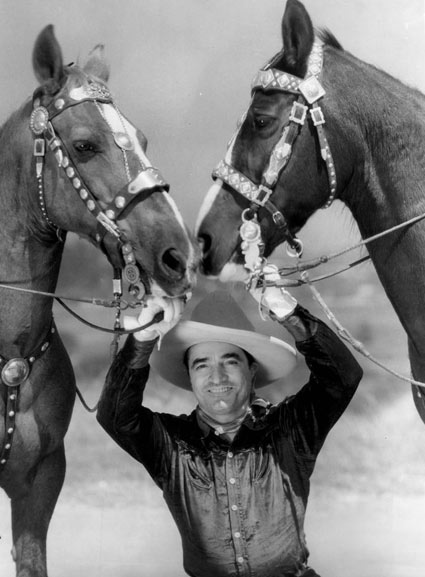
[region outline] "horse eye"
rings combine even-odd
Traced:
[[[268,116],[263,115],[255,117],[254,121],[256,129],[261,130],[268,128],[272,123],[274,119],[275,118]]]
[[[94,154],[96,151],[96,147],[92,142],[88,141],[78,141],[73,144],[74,148],[78,153],[83,154]]]

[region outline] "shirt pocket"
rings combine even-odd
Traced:
[[[192,485],[197,488],[203,490],[209,490],[212,486],[212,480],[209,474],[209,470],[207,464],[203,462],[203,460],[189,453],[182,455],[185,469],[186,475]]]
[[[252,455],[253,461],[253,465],[251,469],[252,473],[252,479],[254,483],[261,485],[267,482],[268,477],[269,477],[272,470],[273,458],[271,447],[265,447],[257,451]]]

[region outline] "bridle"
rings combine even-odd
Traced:
[[[324,129],[325,118],[318,101],[325,95],[325,91],[318,79],[323,66],[323,44],[321,40],[315,39],[308,61],[307,72],[303,79],[274,68],[272,64],[282,57],[281,52],[258,72],[252,83],[252,96],[257,90],[268,91],[279,91],[296,95],[288,121],[283,128],[281,136],[271,152],[269,161],[262,175],[260,184],[255,183],[231,164],[233,146],[241,128],[239,127],[229,144],[226,156],[212,172],[213,179],[220,179],[235,191],[251,202],[250,208],[243,211],[240,231],[242,252],[245,256],[245,266],[253,272],[262,266],[262,254],[264,246],[261,239],[261,230],[257,216],[260,209],[264,208],[270,213],[274,224],[283,232],[288,245],[288,255],[300,257],[303,251],[302,242],[292,234],[285,217],[272,201],[272,196],[283,171],[291,157],[294,143],[306,119],[310,118],[317,133],[322,158],[326,166],[330,191],[328,199],[322,208],[328,208],[334,200],[337,184],[334,163]],[[241,126],[246,114],[242,118]]]
[[[29,125],[34,135],[34,151],[36,176],[38,184],[38,198],[42,214],[47,223],[57,231],[61,230],[49,218],[44,198],[43,171],[46,152],[46,146],[53,154],[59,168],[62,168],[67,178],[87,209],[98,221],[96,240],[100,246],[107,233],[111,234],[118,242],[125,265],[123,270],[125,279],[140,291],[138,284],[140,273],[131,244],[126,239],[116,222],[119,217],[130,204],[145,198],[156,191],[168,191],[169,187],[158,170],[152,166],[143,164],[140,159],[141,171],[131,180],[127,156],[127,151],[133,150],[133,144],[127,132],[123,118],[108,88],[97,80],[85,75],[83,85],[69,90],[62,89],[47,105],[41,105],[40,88],[35,93],[33,99],[33,109]],[[53,120],[65,110],[85,102],[93,102],[111,130],[115,142],[122,151],[128,182],[105,208],[101,206],[95,195],[85,183],[60,136],[54,128]],[[103,113],[102,104],[112,104],[122,124],[122,132],[115,132]]]

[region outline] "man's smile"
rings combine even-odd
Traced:
[[[207,388],[207,392],[212,394],[215,395],[220,395],[225,394],[233,390],[233,387],[229,385],[221,385],[219,386],[212,386]]]

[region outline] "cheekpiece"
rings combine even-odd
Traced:
[[[28,377],[30,370],[30,368],[27,360],[23,358],[13,358],[6,363],[2,369],[1,374],[1,380],[6,386],[13,387],[21,385]]]

